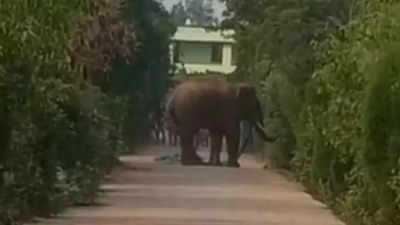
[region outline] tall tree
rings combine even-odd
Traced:
[[[188,17],[185,7],[182,1],[180,1],[180,2],[174,5],[173,6],[171,12],[171,18],[174,24],[178,26],[184,25]]]
[[[205,26],[213,25],[214,22],[217,22],[215,17],[213,16],[214,12],[213,5],[213,0],[185,0],[186,9],[188,16],[188,17],[194,25]]]
[[[173,6],[171,11],[171,15],[172,19],[176,25],[184,25],[187,19],[189,19],[193,25],[202,26],[211,26],[218,23],[218,19],[214,15],[214,11],[213,6],[214,0],[185,0],[185,4],[181,1]]]
[[[137,51],[135,55],[135,60],[133,64],[127,65],[123,62],[117,62],[116,68],[119,68],[115,72],[119,74],[118,79],[114,80],[112,90],[116,93],[129,94],[129,103],[128,110],[130,114],[135,114],[135,117],[128,117],[125,126],[125,132],[128,140],[133,141],[129,144],[135,144],[134,142],[145,140],[148,135],[150,124],[148,115],[157,110],[162,100],[168,89],[170,73],[169,48],[170,39],[175,31],[175,26],[172,24],[168,13],[161,3],[155,0],[130,0],[126,2],[124,14],[127,21],[131,21],[136,33],[136,38],[141,44],[137,47]]]

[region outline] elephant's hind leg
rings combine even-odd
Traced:
[[[194,132],[187,132],[179,136],[181,136],[181,143],[180,141],[181,147],[181,153],[182,151],[181,157],[181,161],[182,165],[202,165],[203,163],[201,159],[197,154],[193,146],[194,134]]]
[[[212,133],[211,138],[211,149],[209,163],[211,165],[217,166],[221,166],[222,164],[220,160],[220,156],[222,145],[222,135],[218,133]]]

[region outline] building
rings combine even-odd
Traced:
[[[223,31],[207,29],[202,27],[184,26],[179,26],[175,34],[172,38],[172,42],[170,47],[171,55],[171,61],[179,68],[184,67],[187,73],[202,73],[207,72],[230,73],[235,70],[236,57],[235,42],[232,36],[233,30]]]

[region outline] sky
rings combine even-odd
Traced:
[[[214,6],[215,16],[219,19],[223,18],[222,17],[222,13],[225,8],[225,6],[224,4],[219,2],[219,0],[214,0]],[[162,4],[163,3],[167,10],[170,10],[172,6],[173,5],[179,2],[181,0],[161,0]],[[182,0],[183,2],[185,1],[183,0]]]

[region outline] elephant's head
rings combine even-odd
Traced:
[[[239,116],[240,120],[248,121],[255,129],[256,133],[265,141],[271,142],[277,140],[274,138],[268,137],[264,131],[263,113],[262,108],[260,102],[257,97],[255,89],[251,86],[247,84],[238,84],[237,89],[236,98],[237,96],[238,108]]]

